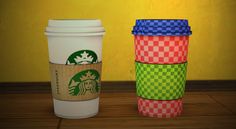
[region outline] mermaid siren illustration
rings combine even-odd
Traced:
[[[96,70],[90,69],[89,70],[85,70],[80,72],[73,76],[69,82],[69,94],[73,96],[83,95],[90,94],[94,94],[99,93],[100,87],[100,79],[99,74]]]

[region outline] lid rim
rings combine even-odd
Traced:
[[[101,20],[97,19],[72,19],[74,20],[70,19],[49,19],[48,22],[48,27],[97,27],[102,26]]]
[[[133,26],[132,34],[137,35],[142,35],[159,36],[169,36],[174,35],[172,36],[181,35],[191,35],[192,33],[191,28],[188,23],[188,20],[186,19],[137,19],[135,25],[136,26]]]
[[[97,36],[101,35],[101,36],[105,35],[105,31],[101,32],[91,33],[61,33],[49,32],[45,31],[44,34],[48,36]]]
[[[88,33],[101,32],[105,31],[104,27],[73,27],[75,28],[69,27],[71,28],[67,27],[60,28],[58,27],[46,27],[46,31],[48,32],[59,33],[82,33],[86,32]]]
[[[187,36],[192,35],[192,31],[188,32],[181,33],[177,32],[175,33],[169,32],[164,33],[162,32],[153,33],[143,32],[132,32],[133,35],[140,35],[155,36]]]

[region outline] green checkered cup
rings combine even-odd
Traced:
[[[163,100],[172,100],[182,98],[184,94],[186,78],[186,73],[187,63],[177,64],[170,64],[172,65],[166,64],[148,64],[137,62],[135,63],[136,67],[136,89],[137,95],[141,97],[146,99]]]

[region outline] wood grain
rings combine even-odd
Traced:
[[[232,113],[236,115],[236,93],[235,91],[231,91],[226,93],[224,92],[211,92],[209,93],[208,91],[208,95],[218,103],[219,103],[224,107],[231,111]]]
[[[63,119],[61,123],[61,129],[67,129],[84,128],[89,129],[102,128],[117,129],[121,128],[124,129],[128,128],[143,129],[151,129],[155,128],[168,129],[204,129],[227,128],[232,129],[236,128],[235,121],[236,123],[236,116],[229,110],[228,110],[209,96],[207,92],[187,92],[184,98],[184,112],[180,117],[172,119],[164,119],[150,118],[142,116],[137,113],[136,98],[135,93],[113,93],[115,94],[107,93],[101,95],[100,109],[100,113],[96,117],[80,120],[73,120]],[[227,92],[224,93],[227,94]]]
[[[0,129],[56,129],[59,121],[59,119],[55,119],[41,118],[12,118],[2,119],[1,117],[0,122]]]
[[[1,94],[0,97],[1,106],[0,107],[0,118],[51,118],[56,119],[56,118],[53,112],[53,107],[51,94]]]
[[[100,118],[92,118],[80,120],[63,120],[61,124],[61,129],[73,129],[77,128],[96,129],[94,128],[116,129],[120,128],[125,129],[131,128],[136,129],[136,128],[143,129],[149,129],[158,128],[169,129],[167,128],[176,129],[201,129],[220,128],[220,127],[228,129],[228,128],[232,129],[236,128],[235,121],[236,121],[236,117],[228,116],[204,116],[180,117],[173,119],[164,119],[150,118],[139,116],[135,116],[137,117],[126,117],[124,118],[120,117]]]
[[[138,114],[137,109],[136,94],[132,92],[121,91],[117,93],[113,92],[102,93],[100,96],[100,111],[98,115],[92,118],[82,119],[78,120],[60,119],[54,115],[53,110],[52,98],[50,93],[40,93],[36,94],[32,93],[22,94],[0,94],[0,129],[54,129],[58,128],[63,129],[95,129],[99,128],[106,129],[124,129],[128,128],[141,129],[213,129],[236,129],[236,117],[235,113],[236,105],[236,92],[229,91],[195,92],[186,92],[183,100],[184,102],[184,110],[182,116],[172,119],[161,119],[145,117]]]

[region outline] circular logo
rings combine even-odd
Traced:
[[[90,50],[82,50],[75,52],[69,56],[69,57],[66,62],[66,65],[70,65],[83,64],[88,64],[97,63],[98,60],[96,59],[98,58],[95,52],[94,52]]]
[[[100,76],[98,72],[95,70],[89,69],[91,70],[85,70],[80,72],[73,76],[69,82],[69,94],[73,96],[84,95],[88,93],[91,94],[98,93],[99,91],[100,84],[99,83]]]

